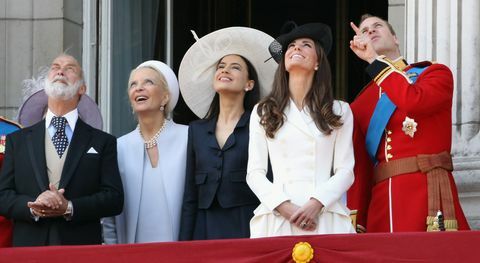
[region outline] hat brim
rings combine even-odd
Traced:
[[[278,63],[281,59],[287,48],[290,43],[296,39],[301,38],[308,38],[312,39],[320,44],[326,54],[327,54],[331,51],[332,43],[332,33],[330,27],[322,23],[309,23],[294,28],[289,32],[281,35],[278,37],[270,44],[269,49],[271,55]]]
[[[30,95],[20,107],[18,117],[18,121],[22,126],[27,127],[32,125],[42,120],[44,117],[48,104],[48,97],[43,89],[42,89]],[[88,124],[93,127],[102,130],[103,122],[101,114],[99,109],[97,105],[88,95],[85,94],[81,96],[78,106],[77,106],[79,117]]]
[[[252,28],[242,27],[230,27],[215,31],[201,38],[191,46],[184,56],[181,62],[178,75],[181,93],[187,105],[200,118],[204,118],[215,94],[213,87],[213,80],[218,61],[224,56],[232,54],[241,55],[251,62],[255,69],[259,78],[260,94],[261,98],[270,92],[274,75],[277,65],[274,60],[268,59],[271,57],[268,51],[268,46],[274,39],[266,33]]]

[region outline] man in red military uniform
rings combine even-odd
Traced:
[[[19,125],[0,116],[0,168],[2,167],[5,149],[5,141],[6,135],[21,128]],[[12,242],[12,225],[11,221],[1,216],[0,217],[0,247],[10,247]]]
[[[390,24],[381,18],[366,14],[362,17],[359,27],[350,23],[356,34],[350,43],[350,47],[357,56],[370,64],[365,70],[372,79],[351,105],[354,116],[355,183],[348,193],[347,200],[349,208],[357,210],[357,231],[379,232],[458,230],[467,230],[469,227],[459,203],[456,187],[451,172],[453,168],[450,154],[451,146],[453,78],[449,68],[441,64],[434,64],[427,61],[409,65],[401,57],[396,36]]]

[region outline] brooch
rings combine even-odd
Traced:
[[[408,117],[407,116],[403,122],[402,132],[403,130],[404,132],[404,133],[412,138],[414,137],[414,134],[417,130],[417,124],[414,119],[412,119]]]

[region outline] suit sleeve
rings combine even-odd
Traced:
[[[329,206],[338,200],[345,194],[352,184],[354,180],[353,170],[354,164],[353,146],[352,141],[353,119],[352,113],[350,108],[347,103],[342,103],[342,119],[343,125],[338,130],[334,145],[333,154],[334,154],[333,161],[333,175],[325,182],[317,186],[315,193],[312,197],[318,200],[328,209]]]
[[[357,221],[357,229],[363,229],[362,232],[365,231],[367,219],[367,212],[371,196],[373,169],[373,165],[366,150],[365,143],[365,137],[354,117],[354,130],[353,134],[354,150],[355,161],[354,172],[355,179],[353,184],[347,193],[347,206],[353,210],[357,210],[356,223]]]
[[[116,138],[112,136],[107,136],[105,146],[101,154],[101,162],[98,173],[99,183],[99,189],[96,193],[72,199],[73,207],[73,214],[72,221],[93,220],[104,217],[108,217],[120,214],[123,208],[124,194],[117,161],[117,153]]]
[[[258,198],[268,209],[272,211],[282,203],[289,200],[288,196],[280,189],[274,187],[273,183],[267,178],[268,164],[268,159],[269,155],[268,150],[267,139],[264,128],[260,124],[260,119],[257,113],[257,104],[252,111],[249,125],[250,129],[249,134],[250,134],[248,154],[247,176],[246,180],[248,185]]]
[[[181,241],[193,240],[193,235],[195,224],[198,206],[198,191],[197,187],[195,183],[195,157],[193,136],[194,132],[191,124],[188,131],[187,155],[185,186],[184,191],[182,209],[180,226],[179,239]]]
[[[14,159],[15,153],[14,140],[17,138],[7,134],[6,141],[5,155],[4,157],[3,166],[0,175],[0,214],[15,220],[34,222],[29,209],[27,203],[31,201],[35,201],[36,197],[26,195],[18,194],[16,190],[15,173],[15,157]]]
[[[397,107],[412,117],[419,116],[427,116],[436,112],[440,109],[451,109],[453,89],[453,77],[449,68],[441,64],[433,64],[423,71],[418,77],[416,82],[412,83],[405,73],[398,70],[386,60],[379,58],[367,67],[366,71],[376,83],[388,96]]]

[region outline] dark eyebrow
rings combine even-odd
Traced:
[[[243,68],[241,64],[236,62],[232,62],[234,63],[231,63],[231,65],[238,65],[238,66]],[[218,63],[217,67],[221,65],[225,65],[228,63],[221,61],[223,62]]]

